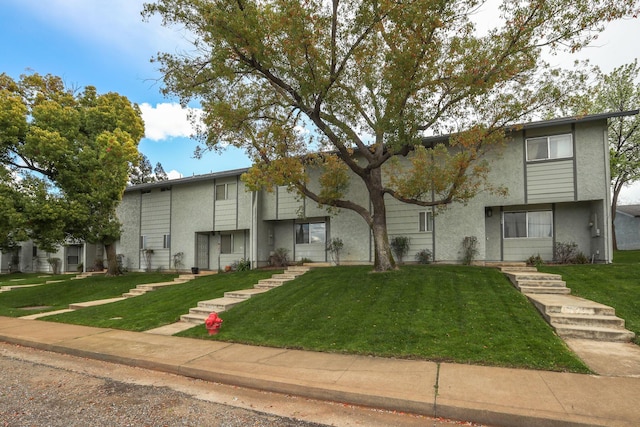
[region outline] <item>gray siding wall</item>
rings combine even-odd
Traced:
[[[140,235],[146,237],[146,245],[144,249],[152,249],[153,253],[150,258],[151,266],[146,265],[146,259],[142,258],[140,268],[154,270],[158,268],[169,268],[171,259],[170,248],[164,248],[164,235],[171,235],[171,201],[172,191],[161,191],[158,187],[150,192],[141,195],[141,224]]]
[[[420,212],[433,212],[431,208],[422,207],[414,205],[408,205],[400,202],[390,197],[386,197],[387,211],[387,222],[389,239],[400,236],[404,236],[409,237],[410,241],[409,251],[405,257],[403,262],[414,262],[416,253],[422,250],[427,249],[433,253],[433,242],[434,236],[433,231],[420,231],[419,226]]]
[[[635,250],[640,249],[640,218],[629,215],[618,211],[616,215],[615,224],[617,244],[619,250]]]
[[[523,261],[532,256],[540,255],[543,260],[553,260],[553,238],[513,238],[511,239],[504,239],[503,245],[504,257],[504,261]]]
[[[141,203],[141,193],[139,191],[125,193],[121,202],[118,206],[116,212],[119,219],[122,224],[122,232],[119,240],[116,245],[116,253],[124,255],[123,263],[125,268],[129,270],[138,270],[141,262],[140,255],[139,241],[141,222],[140,224],[141,217],[140,213]]]
[[[573,160],[563,160],[561,161],[552,161],[529,163],[527,166],[527,190],[528,202],[533,203],[559,201],[573,201],[575,198],[575,187],[574,164]]]

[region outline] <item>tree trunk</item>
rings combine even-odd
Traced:
[[[616,216],[617,207],[619,195],[623,185],[616,182],[614,186],[613,196],[612,198],[611,215],[612,237],[612,242],[614,251],[618,249],[617,242],[615,227],[615,223],[614,223]]]
[[[120,272],[118,266],[115,243],[111,243],[109,244],[104,244],[107,257],[107,271],[106,276],[115,276],[120,275]]]
[[[374,240],[374,270],[377,272],[389,271],[397,268],[391,249],[388,236],[386,218],[386,208],[384,200],[384,194],[382,191],[382,183],[379,168],[376,172],[372,171],[369,188],[370,199],[373,212],[370,224]]]

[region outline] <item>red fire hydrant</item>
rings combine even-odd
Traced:
[[[209,316],[205,321],[205,326],[209,333],[209,335],[214,335],[218,333],[220,328],[223,321],[223,319],[219,318],[216,312],[212,312]]]

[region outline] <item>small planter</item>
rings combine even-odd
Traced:
[[[191,269],[191,273],[194,274],[199,274],[199,268],[197,267],[192,267]]]

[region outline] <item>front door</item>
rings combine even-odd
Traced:
[[[202,269],[209,269],[209,234],[197,234],[196,262],[196,266]]]

